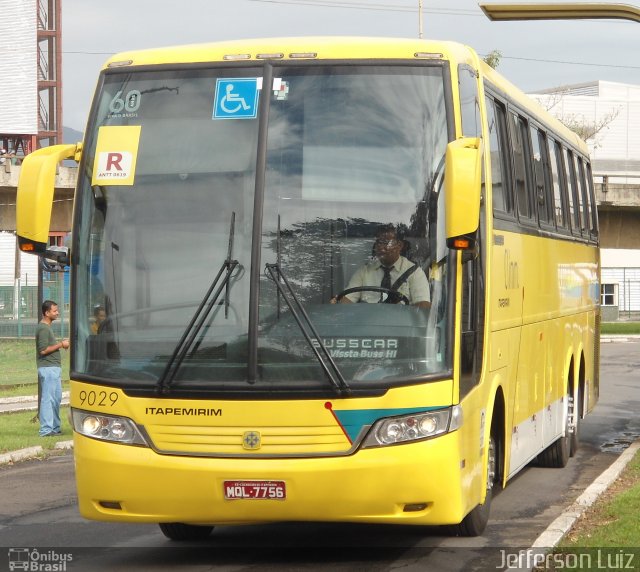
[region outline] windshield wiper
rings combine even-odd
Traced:
[[[339,393],[349,395],[351,390],[316,329],[311,320],[292,288],[278,263],[272,264],[267,263],[265,267],[276,286],[279,292],[289,308],[305,339],[329,379]],[[291,296],[293,303],[287,295]]]
[[[210,314],[215,306],[221,293],[225,289],[225,317],[228,317],[229,295],[230,279],[239,262],[232,259],[235,218],[235,211],[231,217],[227,258],[222,264],[216,276],[181,337],[166,365],[157,383],[156,392],[161,395],[169,393],[169,388],[194,342],[205,324]]]

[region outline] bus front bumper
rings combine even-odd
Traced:
[[[458,523],[478,501],[463,485],[472,481],[471,475],[463,475],[456,432],[425,441],[363,450],[347,457],[284,458],[213,458],[160,455],[147,448],[113,444],[75,435],[76,474],[80,511],[85,518],[96,520],[137,522],[180,522],[192,524],[232,524],[283,521],[371,522],[434,525]],[[245,498],[225,499],[225,481],[284,481],[285,499]]]

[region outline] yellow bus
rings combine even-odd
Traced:
[[[599,267],[597,217],[587,148],[581,140],[491,69],[468,47],[454,43],[404,39],[298,38],[230,42],[123,53],[109,59],[101,73],[83,144],[42,148],[25,159],[19,183],[17,218],[20,249],[72,267],[71,411],[80,512],[86,519],[156,523],[171,540],[205,538],[217,524],[287,521],[331,521],[453,526],[456,534],[481,535],[488,521],[492,494],[530,462],[561,468],[579,445],[579,422],[598,399]],[[70,250],[47,247],[55,164],[70,157],[80,161]],[[383,261],[383,252],[394,252],[392,265]]]

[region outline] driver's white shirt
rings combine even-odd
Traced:
[[[398,289],[398,292],[404,295],[409,299],[411,304],[422,302],[430,302],[430,291],[428,281],[423,270],[419,266]],[[377,258],[357,269],[346,288],[369,286],[380,287],[384,272],[380,262]],[[392,285],[406,271],[415,264],[401,255],[393,265],[390,273]],[[351,293],[346,296],[353,302],[359,302],[376,303],[380,301],[381,293],[364,291]]]

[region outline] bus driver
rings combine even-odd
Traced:
[[[376,258],[359,268],[350,280],[347,289],[358,287],[377,287],[395,291],[405,296],[412,305],[423,308],[431,308],[429,284],[426,275],[420,267],[401,255],[404,246],[404,242],[393,225],[384,225],[377,230],[374,250]],[[340,299],[339,303],[349,303],[358,302],[377,303],[386,298],[385,294],[374,290],[368,291],[364,290],[347,294]],[[330,303],[337,304],[337,298],[333,297]]]

